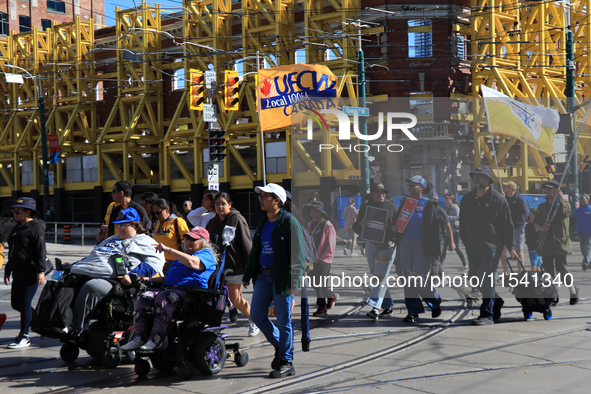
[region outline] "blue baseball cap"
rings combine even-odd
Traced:
[[[31,210],[37,212],[36,206],[36,202],[33,198],[27,197],[19,197],[16,201],[16,203],[10,208],[15,208],[19,207]]]
[[[115,221],[113,221],[114,224],[132,222],[140,222],[140,217],[138,213],[135,209],[130,207],[131,208],[122,209],[118,215]]]
[[[407,179],[407,182],[410,182],[418,184],[425,188],[427,187],[427,183],[424,177],[423,177],[419,175],[416,175],[412,177]]]

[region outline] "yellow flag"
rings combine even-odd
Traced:
[[[261,124],[261,130],[266,131],[289,126],[307,119],[302,112],[310,107],[314,109],[337,108],[337,84],[338,78],[332,73],[328,67],[321,65],[311,65],[299,63],[298,64],[258,70],[257,89],[259,119]],[[319,104],[324,108],[318,108]]]
[[[491,133],[504,135],[518,139],[533,147],[551,156],[554,152],[553,138],[559,126],[560,118],[558,111],[549,108],[526,104],[513,99],[491,88],[481,85],[481,89],[486,110],[489,128]]]

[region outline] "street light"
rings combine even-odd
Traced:
[[[47,138],[45,123],[45,109],[40,76],[37,79],[25,69],[21,67],[8,64],[4,64],[4,66],[20,70],[26,73],[34,82],[40,114],[40,120],[42,144],[43,177],[43,219],[48,222],[49,216],[49,184],[48,161]]]

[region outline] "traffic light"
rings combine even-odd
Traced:
[[[224,109],[233,111],[238,110],[239,98],[239,82],[240,80],[237,71],[227,70],[225,72],[224,102]]]
[[[545,167],[547,172],[552,174],[555,173],[554,168],[555,164],[552,157],[546,157],[545,159],[547,164]]]
[[[190,110],[203,110],[203,105],[205,101],[204,93],[205,91],[205,77],[203,71],[191,69],[190,72]]]
[[[209,133],[209,143],[210,161],[215,162],[223,161],[226,155],[225,152],[226,147],[225,144],[225,132],[221,130],[210,130]]]

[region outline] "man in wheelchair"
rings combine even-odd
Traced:
[[[69,269],[70,273],[88,280],[81,287],[73,304],[73,319],[71,329],[75,332],[82,332],[85,319],[95,308],[99,303],[113,288],[114,284],[118,281],[125,286],[131,285],[130,273],[145,277],[151,277],[157,274],[161,274],[164,263],[164,256],[154,250],[153,239],[147,235],[145,230],[141,224],[139,215],[134,208],[126,208],[121,211],[114,222],[118,228],[119,233],[105,240],[95,247],[87,257],[73,264]]]
[[[208,288],[208,280],[217,267],[216,257],[212,250],[213,246],[209,242],[209,234],[203,227],[195,227],[191,232],[184,234],[185,252],[169,248],[161,243],[155,245],[156,251],[170,253],[175,259],[167,273],[165,278],[152,278],[142,277],[141,279],[161,288],[152,288],[141,295],[136,304],[135,313],[135,333],[133,337],[122,349],[127,351],[139,349],[143,351],[152,351],[158,346],[165,349],[168,345],[166,333],[168,325],[177,307],[183,304],[190,296],[183,288],[191,287],[198,288]]]

